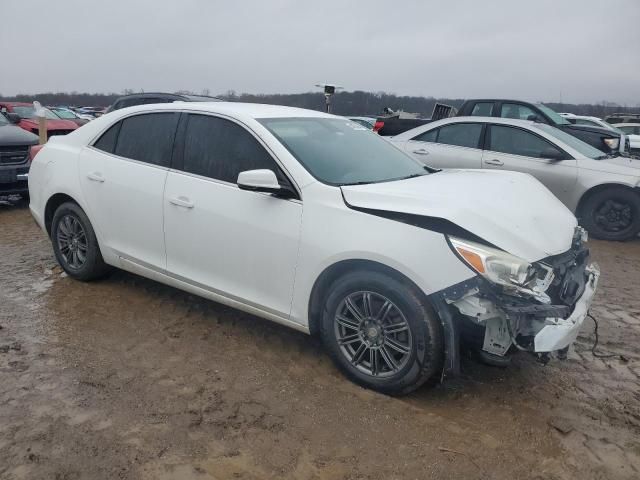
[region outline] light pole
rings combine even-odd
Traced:
[[[330,114],[331,98],[335,93],[336,91],[342,89],[343,87],[331,84],[316,84],[316,87],[323,88],[325,99],[325,104],[326,112]]]

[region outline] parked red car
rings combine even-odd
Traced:
[[[9,120],[26,130],[35,134],[39,134],[38,120],[35,114],[35,109],[31,103],[11,102],[0,102],[0,111],[6,114],[15,114],[18,118],[12,115],[7,115]],[[73,121],[60,119],[57,115],[45,108],[47,123],[47,138],[53,135],[65,135],[78,128],[78,127]]]

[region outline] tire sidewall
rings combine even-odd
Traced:
[[[597,239],[615,241],[624,241],[636,237],[640,231],[640,195],[631,191],[613,188],[594,193],[585,203],[581,212],[581,222],[585,228],[589,231],[590,235]],[[607,199],[618,200],[630,205],[632,209],[632,222],[631,227],[623,232],[610,232],[605,230],[596,223],[594,217],[595,210],[601,206]]]
[[[91,224],[85,213],[77,204],[68,202],[59,206],[56,210],[52,219],[51,234],[51,239],[54,252],[56,259],[66,273],[72,277],[81,280],[87,280],[95,278],[98,271],[102,269],[103,262],[96,236]],[[85,263],[78,269],[70,268],[61,253],[59,247],[57,239],[57,233],[60,222],[67,214],[75,217],[81,224],[86,236],[88,248]]]
[[[393,394],[403,393],[415,389],[439,371],[442,363],[442,338],[441,327],[434,312],[421,299],[417,291],[392,277],[378,272],[352,272],[334,282],[324,302],[321,332],[326,347],[339,368],[355,383],[384,393]],[[412,349],[406,365],[391,377],[376,378],[354,368],[342,352],[335,336],[334,317],[339,304],[347,295],[360,291],[369,291],[381,294],[389,299],[402,311],[410,327],[413,341]]]

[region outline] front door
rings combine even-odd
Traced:
[[[230,120],[203,114],[187,114],[184,132],[178,141],[180,152],[176,154],[178,160],[168,176],[165,191],[165,232],[168,273],[186,281],[224,296],[261,309],[283,318],[289,316],[298,251],[302,209],[301,200],[278,198],[268,194],[241,190],[236,185],[238,174],[242,171],[257,169],[269,169],[274,171],[281,182],[289,182],[274,159],[253,135],[242,126]]]

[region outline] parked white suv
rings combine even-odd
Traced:
[[[513,172],[448,171],[434,173],[369,130],[346,119],[303,109],[236,103],[183,103],[133,107],[106,114],[66,137],[52,138],[36,157],[30,175],[31,213],[52,241],[55,256],[68,275],[79,280],[93,280],[115,266],[309,333],[321,335],[334,361],[356,383],[388,393],[403,393],[458,369],[460,337],[490,359],[500,359],[518,348],[544,356],[553,351],[563,352],[575,340],[595,292],[599,273],[589,262],[589,255],[575,217],[533,177]]]
[[[637,237],[640,232],[640,160],[621,156],[609,156],[580,140],[550,125],[525,120],[489,117],[455,117],[423,125],[394,137],[390,140],[401,149],[426,164],[438,168],[457,168],[518,171],[530,174],[539,180],[579,217],[581,224],[595,237],[608,240],[625,240]]]

